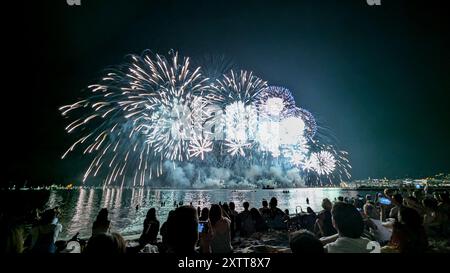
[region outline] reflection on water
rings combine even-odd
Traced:
[[[339,196],[355,196],[357,191],[343,191],[338,189],[305,188],[291,189],[285,194],[282,189],[268,190],[185,190],[153,189],[122,189],[109,188],[103,190],[83,189],[68,191],[51,191],[46,207],[60,206],[62,213],[60,221],[64,227],[60,239],[68,239],[79,231],[81,237],[89,237],[91,233],[91,228],[97,214],[101,208],[109,208],[111,224],[111,230],[119,232],[124,235],[130,235],[139,234],[142,230],[142,224],[148,209],[152,207],[156,208],[158,217],[161,223],[165,221],[170,210],[174,209],[174,203],[182,202],[186,205],[191,204],[196,207],[209,206],[213,203],[234,201],[238,211],[242,210],[242,203],[246,201],[250,202],[250,206],[260,207],[263,199],[269,200],[273,196],[277,198],[280,209],[289,209],[290,213],[307,209],[306,198],[309,198],[311,208],[316,211],[321,210],[321,200],[326,197],[333,200]],[[138,204],[139,208],[135,209]]]

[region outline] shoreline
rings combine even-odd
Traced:
[[[62,191],[95,190],[149,190],[172,191],[213,191],[217,190],[232,191],[256,191],[260,190],[265,191],[286,191],[300,189],[310,189],[331,190],[354,191],[378,191],[382,192],[386,188],[394,190],[398,190],[402,188],[396,185],[390,186],[365,186],[350,188],[352,187],[289,187],[264,189],[264,188],[245,189],[239,188],[172,188],[150,187],[122,187],[124,188],[116,187],[85,187],[63,188],[30,188],[8,189],[0,189],[1,192],[8,192],[31,191],[51,191],[55,190]],[[450,190],[450,186],[428,186],[428,190]],[[406,189],[415,190],[414,186]]]

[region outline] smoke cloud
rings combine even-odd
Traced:
[[[268,168],[264,166],[256,165],[252,165],[246,168],[236,168],[234,169],[208,166],[201,166],[190,163],[174,163],[167,160],[164,164],[165,173],[162,177],[158,178],[158,182],[159,186],[167,187],[205,189],[218,188],[249,189],[260,188],[264,186],[283,187],[300,187],[305,186],[305,182],[303,178],[300,174],[300,170],[296,168],[292,168],[286,169],[280,166],[272,166]]]

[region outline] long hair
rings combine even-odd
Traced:
[[[104,222],[108,221],[108,212],[107,208],[102,208],[99,212],[96,218],[96,221],[100,222]]]
[[[212,225],[214,225],[222,218],[223,214],[221,206],[217,204],[213,204],[212,206],[211,204],[211,208],[209,212],[209,218]]]
[[[400,210],[400,222],[397,222],[394,224],[392,237],[391,239],[391,243],[396,244],[399,249],[401,253],[418,253],[425,252],[428,246],[428,241],[425,230],[423,226],[421,217],[417,211],[411,208],[407,207],[402,207]]]
[[[146,215],[146,219],[151,220],[156,220],[156,209],[154,208],[150,208],[147,213]]]

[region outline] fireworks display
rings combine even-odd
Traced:
[[[350,178],[349,165],[345,152],[338,151],[329,143],[320,143],[315,137],[318,129],[314,116],[308,111],[296,105],[293,95],[287,88],[269,85],[250,71],[230,71],[223,74],[208,73],[217,78],[205,78],[201,66],[192,66],[189,58],[182,58],[176,53],[171,53],[167,57],[146,51],[141,55],[131,55],[123,65],[108,70],[98,83],[88,86],[89,95],[77,102],[60,108],[63,116],[68,116],[72,119],[65,131],[79,136],[64,154],[63,158],[78,148],[91,161],[83,176],[83,181],[96,177],[103,180],[104,185],[137,186],[151,186],[153,182],[164,179],[164,171],[171,161],[175,169],[178,164],[193,164],[197,166],[226,167],[229,162],[240,165],[240,169],[247,168],[246,164],[275,166],[290,173],[295,172],[306,181],[316,184],[333,183]]]

